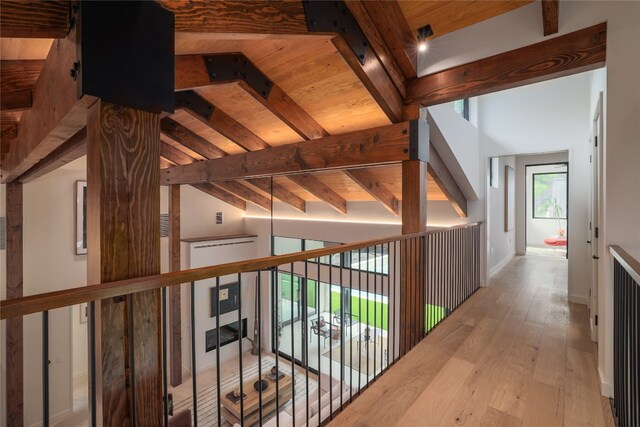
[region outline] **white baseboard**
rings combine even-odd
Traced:
[[[603,380],[604,376],[600,368],[598,368],[599,380],[600,378],[601,395],[610,398],[614,397],[613,396],[612,388],[610,384]]]
[[[515,252],[513,252],[505,258],[492,268],[491,268],[489,272],[489,276],[492,277],[505,267],[514,257],[515,256]]]
[[[578,304],[587,305],[589,304],[589,300],[588,297],[576,295],[570,295],[568,298],[569,302],[575,303]]]

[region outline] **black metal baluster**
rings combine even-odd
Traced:
[[[339,309],[340,311],[340,346],[340,377],[341,381],[340,394],[340,409],[342,410],[344,404],[343,400],[344,380],[344,341],[345,310],[345,303],[343,295],[344,290],[343,273],[343,265],[341,262],[339,267],[340,281],[340,305]],[[332,396],[330,396],[330,400],[332,400]],[[333,377],[330,375],[331,379]],[[331,415],[333,412],[331,410]]]
[[[43,416],[43,427],[49,427],[49,311],[43,311],[42,314],[42,394]]]
[[[275,379],[276,393],[276,427],[279,427],[279,421],[280,423],[279,414],[280,403],[279,384],[280,376],[279,363],[280,353],[279,348],[280,334],[279,330],[280,326],[277,323],[277,328],[275,336],[275,359],[276,375]],[[282,317],[280,311],[278,311],[279,307],[279,304],[276,304],[275,311],[276,309],[276,318],[278,323],[282,323]],[[281,286],[277,279],[277,275],[274,274],[276,282],[277,289]],[[282,294],[282,290],[279,290],[276,294],[279,299]],[[293,283],[293,272],[291,272],[291,279],[290,283]]]
[[[358,250],[358,273],[359,279],[358,290],[359,294],[358,303],[358,310],[359,316],[358,329],[358,396],[361,392],[361,385],[362,369],[361,364],[362,360],[361,355],[362,325],[363,318],[362,307],[362,271],[363,273],[362,264],[362,251],[360,247]]]
[[[322,423],[322,419],[321,412],[322,414],[321,397],[321,359],[320,332],[318,335],[318,352],[317,357],[318,367],[317,371],[318,385],[318,420],[320,425]],[[321,310],[320,301],[320,259],[315,257],[316,267],[317,265],[316,274],[317,274],[315,283],[316,289],[316,296],[317,318],[320,319]],[[331,317],[325,322],[328,322],[329,338],[329,352],[331,355],[332,337],[332,329],[331,327],[332,321]],[[321,325],[318,322],[319,330]],[[329,387],[331,387],[331,383],[329,383]],[[326,337],[325,342],[326,344]]]
[[[295,427],[295,416],[296,412],[295,407],[296,397],[295,388],[295,351],[294,328],[294,301],[295,293],[294,274],[293,276],[294,268],[294,263],[292,262],[290,266],[291,278],[290,282],[291,284],[291,297],[290,301],[291,311],[291,360],[292,382],[292,405],[293,423],[293,427]],[[301,338],[306,340],[305,334],[302,329],[302,320],[301,322]],[[298,302],[303,301],[301,295],[298,296]],[[298,286],[298,292],[301,292],[300,286]],[[298,314],[301,316],[301,313]]]
[[[374,310],[374,332],[373,336],[374,340],[373,355],[374,359],[373,362],[373,366],[374,380],[376,377],[376,371],[377,347],[376,333],[378,324],[377,323],[377,316],[378,306],[377,280],[378,276],[377,269],[377,245],[374,245],[373,251],[374,253],[374,269],[373,267],[374,275],[374,281],[373,285],[374,289],[374,302],[373,306]]]
[[[240,422],[241,426],[244,426],[244,399],[243,368],[243,348],[242,344],[243,338],[243,330],[242,323],[243,325],[242,310],[242,280],[241,273],[237,273],[238,289],[238,330],[239,336],[238,340],[239,352],[239,378],[240,382],[239,386],[240,392],[240,415],[241,413]],[[277,416],[277,410],[276,413]]]
[[[397,306],[396,293],[397,281],[396,276],[398,272],[397,255],[398,250],[397,247],[397,241],[394,241],[393,244],[394,249],[393,262],[393,288],[392,286],[393,294],[393,314],[391,318],[392,324],[390,329],[391,333],[390,336],[392,344],[392,355],[391,359],[395,362],[396,358],[396,348],[395,344],[397,336],[396,331],[396,326]],[[390,272],[391,275],[391,269]]]
[[[262,305],[261,292],[261,272],[260,268],[257,272],[257,300],[256,307],[257,305],[258,329],[257,343],[258,351],[258,369],[259,371],[258,380],[262,380],[262,352],[261,354],[262,347],[261,343],[262,329],[262,324],[261,309]],[[259,392],[259,425],[261,426],[263,422],[263,391],[261,385]],[[293,321],[291,325],[292,337],[293,335]]]
[[[331,317],[333,312],[331,292],[331,288],[333,284],[332,270],[331,259],[329,262],[329,312]],[[330,385],[333,379],[332,367],[333,363],[333,355],[331,346],[330,344],[329,359],[330,360],[329,367],[329,371]],[[333,387],[329,386],[329,393],[330,397],[329,401],[330,407],[330,419],[333,419]],[[340,300],[342,306],[342,295],[340,295]]]
[[[221,375],[220,362],[221,364],[220,355],[220,334],[221,330],[220,323],[220,277],[216,277],[216,348],[216,378],[217,400],[216,404],[217,406],[217,415],[218,427],[222,427],[221,412]]]
[[[366,270],[367,274],[366,279],[366,298],[367,318],[366,322],[365,335],[366,359],[366,379],[367,377],[366,385],[370,384],[369,383],[369,377],[370,373],[369,366],[369,346],[371,339],[371,331],[369,319],[369,311],[370,306],[369,301],[369,290],[370,266],[370,247],[367,247],[367,257]]]
[[[195,282],[191,281],[190,286],[191,298],[190,302],[191,308],[190,318],[191,324],[190,326],[191,330],[191,363],[192,389],[193,411],[194,426],[198,427],[198,409],[197,386],[197,373],[196,356],[195,333]],[[220,350],[218,346],[216,350]],[[218,295],[218,301],[219,299],[219,293]],[[219,324],[216,326],[219,328]],[[218,335],[220,330],[218,329]]]
[[[352,305],[353,301],[353,262],[352,258],[353,254],[353,251],[348,252],[349,258],[349,293],[348,297],[349,317],[349,341],[350,363],[350,377],[349,386],[350,394],[349,401],[352,402],[353,398],[353,338],[352,333],[353,313],[353,309]],[[340,258],[341,260],[346,259],[347,252]]]
[[[168,385],[167,364],[167,318],[166,295],[166,288],[163,287],[161,292],[162,302],[161,306],[162,310],[162,357],[163,363],[162,367],[163,385],[164,418],[164,425],[168,427],[169,417]]]
[[[308,259],[304,259],[304,280],[302,281],[303,289],[302,293],[303,301],[303,315],[305,332],[304,347],[305,351],[303,356],[306,376],[306,396],[305,400],[306,408],[306,424],[309,424],[309,417],[310,413],[309,408],[309,400],[310,396],[309,389],[309,354],[308,349],[310,340],[312,339],[308,319]],[[319,388],[317,393],[320,393]],[[309,337],[307,340],[307,334]]]
[[[89,366],[90,380],[89,384],[90,390],[90,408],[91,426],[97,426],[97,406],[96,378],[95,345],[96,345],[95,340],[95,302],[91,301],[88,306],[89,314],[88,312],[89,322],[89,360],[88,362]]]

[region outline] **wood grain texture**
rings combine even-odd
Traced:
[[[494,1],[470,0],[466,1],[446,0],[424,1],[411,1],[399,0],[399,5],[413,33],[417,34],[417,29],[430,23],[434,31],[434,37],[438,37],[521,7],[532,2],[532,0],[498,0]]]
[[[211,127],[213,129],[230,140],[234,142],[243,149],[249,151],[255,151],[270,147],[270,145],[253,133],[219,108],[216,108],[207,122]]]
[[[269,194],[273,193],[273,197],[293,207],[300,212],[306,212],[306,201],[296,194],[285,187],[275,182],[272,183],[270,178],[255,178],[247,180],[247,182],[266,193]]]
[[[407,81],[407,104],[434,105],[467,97],[471,97],[578,73],[602,67],[605,63],[606,55],[607,24],[603,23],[531,45],[415,79]]]
[[[90,110],[88,120],[88,187],[89,279],[97,279],[101,282],[158,274],[160,270],[159,177],[160,135],[160,115],[98,102]],[[125,301],[106,299],[100,303],[100,321],[102,326],[99,333],[101,364],[102,419],[105,425],[120,425],[131,421],[130,404],[135,388],[135,422],[139,425],[161,425],[162,404],[160,291],[156,290],[137,292]],[[133,360],[134,366],[130,366],[130,350],[134,355]],[[135,379],[130,376],[135,366]],[[134,330],[128,329],[131,321]],[[131,311],[133,319],[128,318]]]
[[[195,164],[179,166],[163,171],[163,184],[204,182],[227,179],[240,179],[334,168],[344,168],[398,162],[409,158],[409,141],[408,122],[388,126],[328,137],[320,139],[275,147],[264,150],[199,162]]]
[[[558,32],[559,18],[559,0],[543,0],[541,1],[543,20],[543,32],[544,36],[548,36],[554,34]]]
[[[311,174],[297,174],[288,176],[289,179],[313,194],[321,200],[327,203],[339,212],[343,214],[347,214],[347,203],[345,199],[331,188],[325,184],[313,175]]]
[[[369,2],[357,1],[346,1],[345,4],[355,19],[366,38],[369,46],[375,53],[381,62],[394,83],[396,88],[403,97],[405,96],[405,75],[404,70],[399,64],[390,46],[388,34],[383,32],[379,24],[367,8]]]
[[[363,65],[354,52],[342,36],[338,36],[333,39],[334,45],[345,61],[359,78],[361,82],[378,104],[387,116],[390,121],[394,123],[402,120],[403,101],[403,97],[397,89],[393,81],[389,76],[384,68],[383,64],[371,50],[366,51]]]
[[[86,154],[86,139],[87,135],[86,131],[86,127],[84,127],[60,146],[30,169],[19,178],[21,183],[27,183],[33,180],[49,173],[69,163],[78,159]]]
[[[79,98],[77,82],[69,77],[69,65],[77,60],[77,55],[75,30],[72,30],[66,39],[58,39],[54,41],[33,90],[33,100],[32,109],[22,112],[16,142],[12,144],[2,166],[5,173],[4,180],[11,181],[15,179],[61,145],[86,125],[86,109],[96,101],[94,97],[84,96]]]
[[[219,181],[213,184],[239,197],[244,200],[252,203],[270,212],[271,210],[271,201],[261,194],[237,181]]]
[[[212,2],[205,0],[160,0],[163,7],[173,12],[175,17],[175,30],[180,32],[254,34],[303,34],[308,32],[304,12],[301,1],[283,1],[273,2],[262,0],[243,1],[227,0]]]
[[[395,215],[399,215],[399,201],[369,170],[363,169],[351,169],[344,172],[355,181],[372,196],[381,203],[382,203],[385,208]]]
[[[387,1],[360,1],[367,12],[370,18],[381,35],[393,57],[403,73],[404,77],[409,78],[416,77],[417,63],[417,49],[416,47],[417,35],[410,27],[397,1],[393,0]]]
[[[44,62],[43,60],[1,60],[0,65],[0,110],[22,110],[31,108],[32,104],[32,92]]]
[[[206,158],[215,158],[227,155],[227,153],[189,129],[168,117],[161,120],[161,127],[162,133],[182,145]]]
[[[0,37],[35,38],[64,38],[68,34],[70,26],[69,22],[71,10],[71,1],[45,1],[28,0],[16,1],[4,0],[2,3],[2,9],[0,12]]]
[[[175,387],[182,384],[182,352],[181,315],[181,298],[180,285],[169,287],[169,320],[170,324],[169,328],[170,332],[169,347],[169,381],[171,386]],[[181,270],[180,236],[181,225],[180,194],[180,185],[169,186],[169,271],[173,272]]]
[[[428,169],[429,174],[434,180],[450,202],[458,215],[463,218],[467,218],[467,200],[460,188],[447,167],[432,144],[430,144],[429,154]]]
[[[6,299],[19,298],[23,296],[23,188],[21,183],[9,183],[6,187]],[[6,327],[5,347],[6,353],[6,415],[7,425],[23,426],[24,417],[23,344],[23,317],[16,317],[7,320]]]

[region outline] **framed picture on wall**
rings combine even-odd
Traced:
[[[76,181],[75,193],[76,205],[75,211],[76,233],[75,243],[77,255],[87,254],[87,185],[86,181]]]
[[[515,170],[506,164],[505,169],[505,216],[505,231],[509,231],[513,230],[515,223]]]

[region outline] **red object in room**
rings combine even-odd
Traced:
[[[551,246],[567,246],[567,240],[564,236],[560,238],[545,238],[544,241],[545,244]]]

